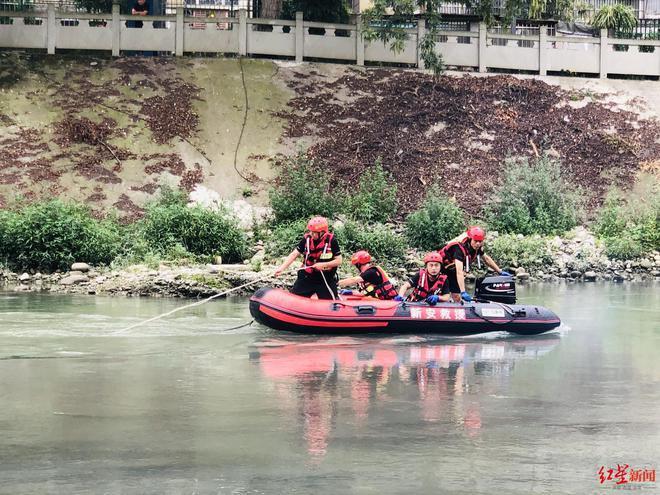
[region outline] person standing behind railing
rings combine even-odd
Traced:
[[[148,16],[148,8],[146,0],[136,0],[136,2],[133,6],[131,10],[131,15]],[[127,21],[126,25],[130,28],[143,28],[143,21]]]

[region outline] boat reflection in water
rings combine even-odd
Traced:
[[[459,341],[439,338],[428,339],[419,337],[371,339],[367,338],[290,336],[264,339],[255,343],[250,357],[273,387],[286,417],[298,417],[308,452],[313,458],[320,459],[326,453],[333,429],[339,424],[353,424],[355,428],[368,427],[369,416],[400,415],[408,421],[412,417],[427,423],[446,423],[468,437],[478,437],[482,425],[481,404],[485,397],[502,394],[510,380],[517,361],[537,359],[551,351],[560,341],[559,334],[547,334],[531,337],[506,337],[499,339],[468,338]]]

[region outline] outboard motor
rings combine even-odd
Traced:
[[[510,276],[489,276],[485,277],[481,277],[476,280],[475,295],[476,299],[486,300],[496,302],[507,304],[516,304],[516,299],[515,280]]]

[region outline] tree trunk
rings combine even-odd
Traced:
[[[280,15],[282,6],[282,0],[262,0],[261,4],[260,13],[260,18],[277,19],[281,16]]]

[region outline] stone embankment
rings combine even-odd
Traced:
[[[252,270],[250,265],[213,265],[173,266],[169,264],[162,264],[156,269],[142,265],[135,265],[120,269],[111,269],[104,267],[92,267],[84,263],[74,263],[69,271],[49,274],[35,273],[17,273],[5,270],[0,272],[0,282],[4,284],[5,289],[23,292],[44,291],[58,293],[87,294],[91,295],[100,294],[123,296],[182,297],[198,298],[210,296],[252,282],[256,282],[231,293],[245,295],[253,293],[254,287],[281,285],[283,281],[266,276],[273,270],[256,272]]]

